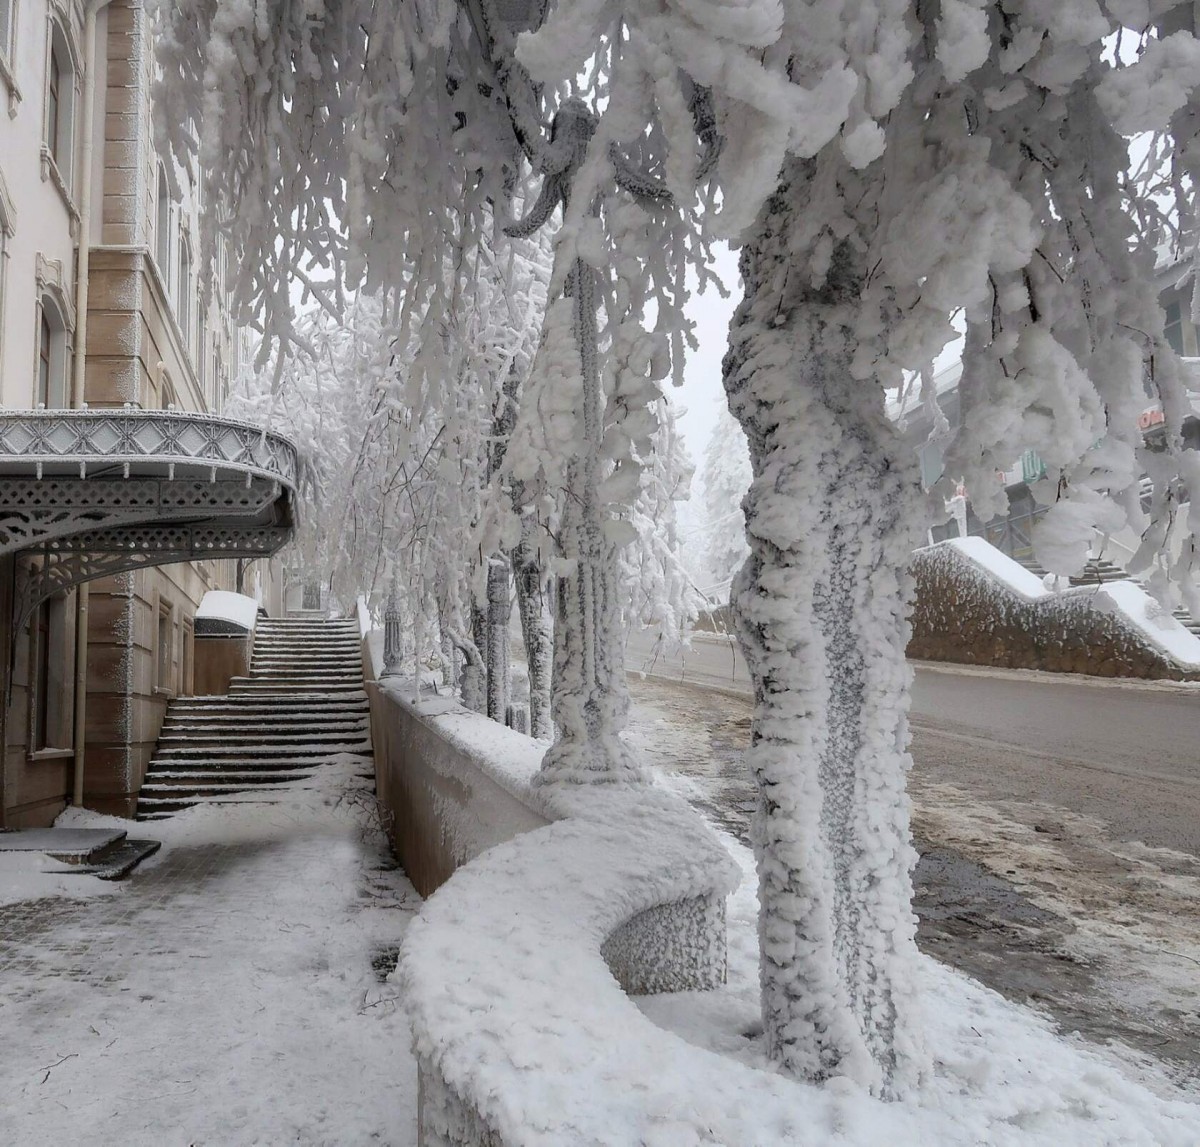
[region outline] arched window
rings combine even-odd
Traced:
[[[185,347],[190,353],[191,347],[191,322],[192,300],[191,267],[191,252],[186,236],[181,236],[179,246],[177,316]]]
[[[52,295],[48,293],[42,296],[38,309],[36,381],[35,403],[49,409],[67,407],[69,368],[68,328],[61,308]]]
[[[58,21],[51,21],[49,51],[47,63],[45,134],[46,149],[63,182],[69,186],[72,178],[72,166],[76,67],[68,41]]]
[[[171,242],[170,231],[171,206],[169,188],[165,169],[160,162],[158,169],[156,215],[155,257],[164,287],[169,283]]]

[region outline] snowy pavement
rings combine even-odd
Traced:
[[[986,774],[971,777],[952,760],[943,768],[937,759],[919,761],[909,781],[914,803],[914,830],[922,859],[915,877],[920,948],[1004,995],[1050,1014],[1065,1033],[1077,1031],[1139,1070],[1160,1063],[1185,1092],[1197,1093],[1200,1075],[1200,857],[1128,841],[1101,818],[1082,815],[1054,801],[1008,796],[1004,786],[1005,757],[997,754]],[[651,680],[632,680],[631,742],[715,823],[746,844],[755,788],[742,761],[750,730],[750,699]]]
[[[384,980],[419,897],[390,860],[358,758],[344,758],[288,789],[282,803],[200,807],[149,827],[164,849],[120,885],[66,873],[54,861],[0,858],[0,1143],[23,1147],[72,1144],[185,1145],[415,1143],[416,1073],[407,1021],[396,1004],[396,989]],[[94,827],[118,822],[82,813],[67,822]]]

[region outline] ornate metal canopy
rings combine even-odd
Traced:
[[[129,407],[111,410],[0,411],[0,556],[18,554],[30,560],[18,562],[14,599],[14,635],[41,599],[87,581],[127,570],[184,561],[269,556],[289,541],[294,531],[292,508],[298,477],[298,454],[289,440],[246,423],[206,415],[171,411],[143,411]]]

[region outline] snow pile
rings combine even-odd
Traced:
[[[1089,623],[1109,621],[1114,641],[1186,674],[1200,671],[1200,641],[1133,580],[1070,587],[1058,592],[1050,590],[1035,575],[978,536],[946,540],[915,552],[913,560],[919,583],[928,587],[931,575],[954,582],[953,602],[934,603],[918,598],[913,622],[918,642],[924,642],[922,620],[926,612],[944,609],[946,616],[930,624],[945,631],[945,637],[959,632],[953,613],[973,608],[994,613],[994,628],[1024,631],[1031,641],[1044,651],[1084,641]],[[1058,666],[1028,664],[1026,668],[1054,668]],[[973,656],[982,652],[972,647]],[[924,656],[918,647],[915,656]]]
[[[254,631],[258,615],[258,604],[253,598],[230,591],[212,590],[206,592],[196,611],[195,617],[197,622],[214,622],[236,627],[248,633]],[[224,631],[225,626],[207,626],[209,632]]]

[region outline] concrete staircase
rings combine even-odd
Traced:
[[[228,696],[177,698],[170,703],[138,803],[138,820],[158,819],[197,804],[238,800],[273,801],[272,786],[303,779],[336,755],[349,753],[370,760],[371,747],[358,626],[355,622],[291,618],[258,622],[249,677],[233,678]]]

